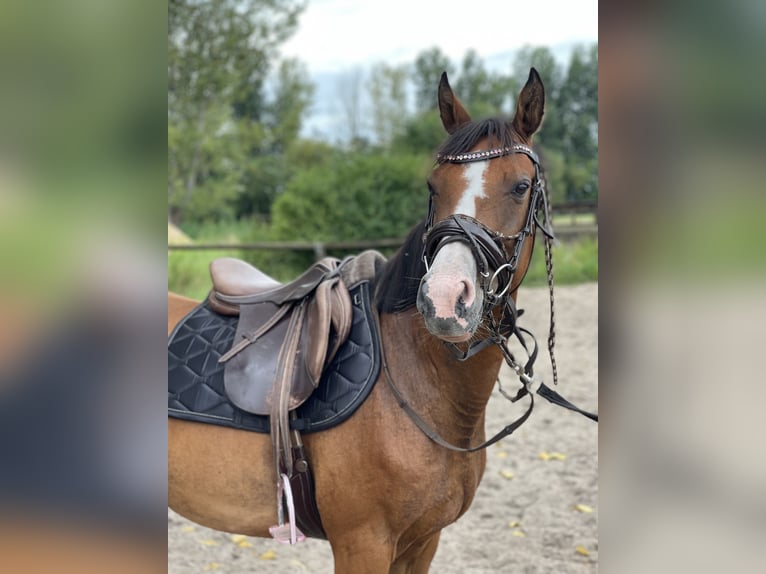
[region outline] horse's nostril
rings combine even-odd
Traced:
[[[462,292],[459,297],[459,302],[466,307],[470,307],[473,303],[475,299],[475,289],[473,283],[469,281],[463,280],[462,282],[463,288]]]
[[[475,298],[475,293],[473,284],[468,281],[461,281],[462,290],[458,297],[455,307],[455,313],[458,318],[465,318],[468,310]]]

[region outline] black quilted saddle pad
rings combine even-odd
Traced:
[[[270,430],[269,416],[260,416],[242,410],[230,403],[224,390],[224,365],[218,363],[219,357],[231,348],[239,318],[220,315],[211,310],[207,302],[203,302],[185,317],[171,333],[168,343],[168,413],[171,417],[266,433]],[[325,430],[343,422],[364,402],[376,381],[380,370],[380,343],[370,298],[370,283],[365,281],[353,287],[350,291],[353,308],[353,320],[349,338],[323,373],[320,384],[306,402],[297,409],[298,419],[291,421],[291,427],[306,433]]]

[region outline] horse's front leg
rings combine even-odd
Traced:
[[[336,536],[330,536],[330,541],[333,553],[335,569],[335,574],[389,574],[394,554],[393,544],[390,538],[370,529],[348,531]]]
[[[439,531],[429,537],[414,544],[401,556],[395,561],[390,570],[390,574],[427,574],[437,549],[441,532]]]

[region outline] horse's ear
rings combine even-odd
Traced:
[[[530,70],[528,79],[519,96],[515,115],[512,124],[516,132],[529,142],[532,136],[538,129],[543,119],[545,98],[544,87],[540,77],[536,70],[533,66]]]
[[[471,121],[470,116],[450,87],[448,80],[447,73],[443,72],[440,81],[438,91],[438,101],[441,120],[446,131],[451,134],[461,126]]]

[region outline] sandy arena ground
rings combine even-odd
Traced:
[[[430,571],[439,574],[485,574],[508,573],[539,574],[597,573],[598,569],[598,540],[597,536],[598,492],[597,425],[578,414],[553,406],[538,397],[533,415],[514,435],[489,448],[486,472],[471,508],[458,522],[445,529]],[[283,546],[270,540],[239,537],[202,528],[168,510],[168,574],[188,574],[202,572],[237,573],[332,573],[332,554],[326,541],[309,540],[295,547]],[[560,382],[557,391],[585,410],[597,411],[598,394],[597,381],[597,340],[598,284],[556,288],[557,329],[556,353]],[[536,371],[547,383],[551,382],[550,365],[545,349],[548,324],[548,288],[521,289],[518,306],[527,310],[520,323],[534,332],[542,348]],[[487,429],[488,437],[515,419],[526,405],[511,405],[496,390],[488,404]],[[504,369],[502,379],[506,389],[515,391],[517,384]]]

